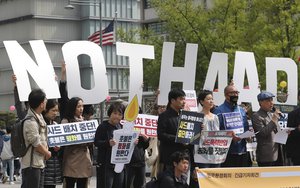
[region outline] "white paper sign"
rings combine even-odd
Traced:
[[[112,164],[117,164],[119,163],[126,164],[130,162],[135,145],[134,146],[134,141],[138,138],[139,132],[137,131],[128,131],[121,129],[117,130],[116,129],[113,133],[114,136],[113,139],[116,140],[116,146],[115,144],[112,148],[111,161]]]
[[[274,142],[282,144],[286,144],[288,136],[288,134],[286,130],[280,130],[275,134],[274,138]]]
[[[245,132],[237,136],[242,139],[247,138],[249,138],[255,136],[255,135],[254,131],[249,131],[249,130]]]

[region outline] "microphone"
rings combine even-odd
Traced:
[[[280,118],[283,118],[284,120],[284,116],[279,110],[278,112],[278,116],[279,114]],[[276,110],[276,109],[273,105],[272,112],[275,112]]]

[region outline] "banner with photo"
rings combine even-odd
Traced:
[[[182,110],[180,113],[179,120],[179,121],[175,142],[179,143],[190,144],[198,144],[200,139],[201,129],[204,119],[204,114],[202,113],[187,111]]]
[[[299,179],[300,175],[300,167],[294,166],[287,166],[283,167],[259,167],[237,168],[207,168],[197,169],[197,175],[199,187],[212,188],[254,188],[296,188],[300,187],[300,183]]]
[[[201,134],[200,141],[199,145],[195,145],[194,148],[195,149],[194,154],[194,160],[196,163],[211,164],[218,164],[223,163],[226,159],[227,154],[232,140],[232,132],[230,131],[202,131]]]
[[[114,137],[113,138],[115,141],[116,139],[116,146],[115,144],[112,148],[111,159],[111,163],[114,164],[121,163],[126,164],[130,162],[135,145],[134,146],[134,141],[138,138],[139,134],[139,132],[137,131],[126,131],[121,129],[113,132]]]
[[[49,147],[59,146],[72,145],[86,143],[94,142],[95,133],[98,126],[98,121],[96,120],[89,120],[91,121],[75,122],[65,124],[61,124],[47,125],[48,133],[48,143]]]

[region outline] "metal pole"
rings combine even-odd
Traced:
[[[99,44],[102,49],[102,0],[99,0],[99,22],[100,20],[99,27],[100,27],[99,30],[99,34],[100,40]],[[104,101],[100,103],[100,109],[101,107],[100,114],[100,123],[102,123],[104,119],[104,111],[105,107],[104,109],[105,102]]]
[[[100,24],[99,28],[100,26],[99,32],[100,30],[99,34],[100,32],[100,37],[99,35],[100,39],[100,44],[99,44],[102,48],[102,0],[99,0],[99,17],[100,21],[99,19],[100,23]]]
[[[117,93],[118,99],[120,98],[120,94],[119,81],[119,70],[118,61],[118,57],[116,54],[116,69],[117,85]],[[117,17],[118,13],[116,10],[115,14],[114,23],[115,21],[114,26],[115,24],[114,28],[114,32],[115,42],[117,42]]]

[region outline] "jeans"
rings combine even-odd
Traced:
[[[66,183],[66,188],[74,188],[76,183],[76,187],[79,188],[85,188],[87,187],[88,179],[89,178],[77,178],[69,177],[65,177]]]
[[[123,188],[124,186],[124,179],[125,181],[124,174],[125,176],[124,170],[120,173],[118,173],[114,172],[114,168],[113,168],[106,166],[105,169],[105,187],[103,188]]]
[[[9,181],[12,182],[13,182],[14,168],[14,162],[13,164],[14,159],[12,158],[13,159],[2,160],[3,168],[2,173],[4,174],[2,175],[9,176]],[[9,167],[9,175],[7,175],[7,167]]]
[[[44,176],[44,169],[29,167],[28,168],[22,169],[21,174],[22,172],[22,183],[21,188],[43,188]]]
[[[131,183],[133,182],[133,188],[142,188],[145,182],[145,166],[141,167],[133,167],[127,166],[127,188],[130,188]]]

